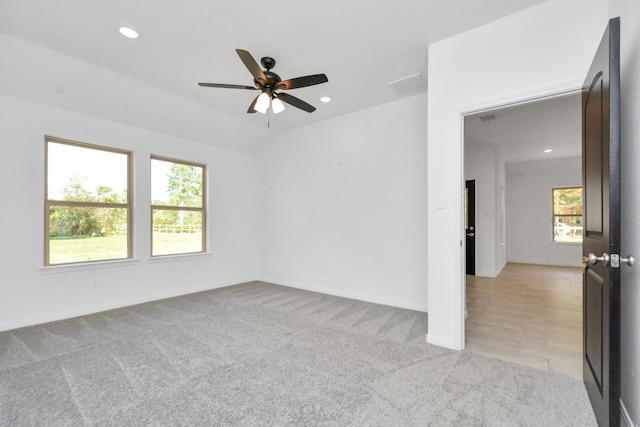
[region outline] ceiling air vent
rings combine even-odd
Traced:
[[[427,91],[427,85],[424,80],[419,73],[417,73],[388,83],[401,97],[419,94]]]
[[[481,116],[479,117],[481,121],[481,122],[485,123],[493,121],[497,119],[499,115],[495,114],[489,114],[487,115]]]

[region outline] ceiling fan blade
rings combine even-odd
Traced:
[[[318,74],[306,76],[285,80],[277,84],[277,89],[287,90],[292,89],[309,86],[315,85],[328,82],[328,77],[324,74]]]
[[[257,88],[252,86],[241,85],[229,84],[207,83],[198,83],[199,86],[206,87],[223,88],[236,89],[240,89],[257,90]]]
[[[252,103],[250,105],[247,111],[247,113],[256,113],[255,106],[257,102],[258,98],[261,95],[257,95],[259,96],[256,96]]]
[[[262,84],[266,83],[267,79],[263,71],[255,60],[249,52],[241,49],[235,49],[238,55],[244,64],[253,76],[255,80]]]
[[[278,93],[277,96],[281,101],[310,113],[316,110],[315,107],[298,98],[293,96],[286,93]]]

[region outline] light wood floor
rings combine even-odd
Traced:
[[[468,316],[466,323],[466,349],[472,352],[536,368],[560,373],[582,379],[582,276],[579,268],[545,266],[509,263],[496,279],[471,276],[467,276],[466,292]]]

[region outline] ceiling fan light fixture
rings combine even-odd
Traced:
[[[259,96],[255,105],[254,109],[258,112],[265,114],[270,104],[270,97],[268,93],[266,92],[262,92]]]
[[[277,114],[283,111],[284,111],[285,107],[284,103],[279,99],[274,97],[271,103],[271,106],[274,114]]]

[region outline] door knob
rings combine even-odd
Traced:
[[[611,257],[611,266],[615,268],[619,268],[621,263],[625,263],[629,266],[634,266],[636,262],[635,258],[631,255],[626,258],[620,257],[620,256],[616,254],[612,254]]]
[[[472,231],[471,233],[467,233],[466,236],[470,237],[474,237],[475,235]]]
[[[626,263],[629,266],[634,266],[636,262],[635,257],[631,255],[630,255],[626,258],[622,258],[621,256],[620,260],[622,263]]]
[[[588,256],[583,256],[583,262],[593,265],[597,264],[597,262],[601,262],[606,266],[609,264],[610,258],[609,254],[605,253],[600,257],[598,257],[594,254],[589,252]]]

